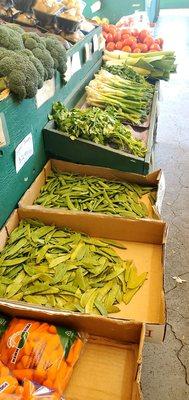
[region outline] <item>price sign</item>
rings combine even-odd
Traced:
[[[16,172],[18,173],[24,165],[33,154],[34,153],[33,142],[32,134],[30,132],[17,147],[15,150],[15,162]]]
[[[36,95],[36,100],[37,108],[39,108],[47,101],[52,97],[54,96],[55,92],[55,78],[53,77],[52,79],[45,81],[42,88],[38,90],[37,94]]]

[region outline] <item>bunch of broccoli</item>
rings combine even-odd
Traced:
[[[27,98],[31,98],[35,96],[38,89],[42,87],[45,80],[51,79],[54,75],[56,70],[58,70],[63,78],[66,71],[66,51],[60,40],[54,35],[39,36],[37,33],[29,32],[25,32],[20,26],[12,24],[7,24],[5,25],[0,25],[0,78],[5,78],[10,91],[20,100]]]

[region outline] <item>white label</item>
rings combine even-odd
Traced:
[[[105,49],[105,39],[102,34],[99,36],[99,50],[101,50]]]
[[[70,79],[72,75],[72,66],[71,59],[69,56],[67,59],[67,68],[64,79],[65,79],[65,80],[67,83]]]
[[[45,81],[42,88],[38,90],[37,94],[36,95],[36,100],[37,108],[39,108],[47,101],[52,97],[54,96],[55,92],[55,78],[53,77],[52,79]]]
[[[91,6],[91,12],[94,13],[100,10],[101,8],[101,1],[97,1],[92,5]]]
[[[80,56],[79,52],[75,52],[77,53],[73,54],[72,58],[71,71],[71,75],[75,74],[75,73],[81,69],[81,65]]]
[[[4,132],[2,119],[0,117],[0,147],[2,147],[6,145],[6,140]]]
[[[99,40],[97,35],[95,34],[93,38],[93,52],[97,52],[95,51],[99,50]]]
[[[165,192],[165,177],[163,172],[162,171],[161,176],[158,187],[157,195],[157,199],[155,205],[160,215],[161,213],[162,205]]]
[[[86,62],[91,59],[91,44],[87,43],[85,45],[85,62]]]
[[[16,172],[18,173],[20,170],[28,160],[33,154],[34,153],[33,144],[33,140],[32,135],[30,132],[17,147],[15,150],[15,162]]]

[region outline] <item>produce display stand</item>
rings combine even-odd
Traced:
[[[143,400],[140,382],[144,340],[154,343],[163,343],[166,329],[166,308],[164,283],[165,249],[167,238],[167,225],[160,215],[165,189],[164,173],[160,170],[154,171],[154,150],[157,132],[159,91],[161,85],[154,79],[167,79],[174,68],[166,73],[161,61],[164,55],[154,60],[155,66],[144,76],[153,79],[154,90],[145,86],[145,80],[123,67],[124,75],[128,73],[128,80],[113,84],[116,101],[112,102],[104,96],[102,101],[121,107],[129,120],[142,122],[140,126],[132,126],[134,136],[144,141],[147,151],[144,158],[87,140],[73,137],[76,130],[70,128],[73,122],[80,129],[79,134],[94,140],[91,120],[95,126],[94,132],[101,142],[118,143],[116,147],[134,149],[135,154],[145,154],[141,142],[136,143],[128,132],[115,117],[104,119],[107,113],[96,111],[102,117],[100,126],[97,119],[92,120],[95,114],[94,110],[82,120],[80,111],[69,113],[59,104],[52,109],[61,113],[56,117],[62,128],[64,115],[72,114],[70,119],[65,117],[69,135],[57,129],[54,121],[49,119],[53,103],[61,102],[69,109],[90,107],[86,100],[86,87],[103,65],[102,54],[106,36],[99,25],[89,33],[84,32],[84,38],[67,50],[67,70],[64,83],[58,71],[52,79],[45,82],[34,98],[16,102],[12,94],[0,101],[0,265],[1,269],[0,296],[0,311],[10,317],[35,319],[37,324],[43,320],[52,335],[60,329],[64,330],[70,341],[69,328],[77,330],[74,334],[85,348],[73,370],[66,348],[68,342],[61,340],[46,348],[56,352],[56,359],[51,363],[45,356],[37,372],[27,376],[25,363],[19,358],[19,368],[25,375],[22,379],[52,392],[63,399],[94,400],[106,400],[112,398],[119,400]],[[113,24],[124,15],[145,9],[145,1],[105,0],[99,1],[91,0],[86,3],[85,16],[91,18],[96,16],[108,18]],[[27,330],[20,328],[16,335],[21,333],[18,345],[11,345],[16,351],[16,356],[25,346],[29,335]],[[65,376],[57,369],[57,349],[62,346],[64,351]],[[122,47],[123,51],[136,51],[140,33],[135,30],[131,35],[137,34],[129,50]],[[34,353],[30,349],[27,358],[32,359],[32,368],[38,369]],[[55,386],[59,374],[64,387],[59,394]],[[3,78],[7,93],[11,87],[9,75]],[[44,356],[37,346],[37,361]],[[115,32],[113,50],[119,41]],[[169,61],[174,64],[175,56],[171,53]],[[10,373],[16,377],[15,364]],[[149,67],[149,59],[141,65]],[[41,344],[45,349],[43,331]],[[9,341],[15,336],[11,330]],[[72,358],[76,351],[72,344]],[[149,52],[153,47],[145,45]],[[38,338],[35,331],[35,347]],[[54,375],[48,369],[53,366]],[[10,357],[12,364],[17,359]],[[30,321],[28,331],[34,322]],[[112,90],[104,87],[104,92]],[[108,121],[106,131],[104,121]],[[49,328],[48,324],[58,324]],[[24,35],[21,39],[24,48]],[[160,3],[151,1],[151,5]]]
[[[80,67],[76,65],[78,69],[69,80],[66,84],[62,83],[59,73],[56,73],[56,78],[46,82],[35,98],[22,101],[21,103],[15,102],[12,95],[0,102],[0,184],[1,188],[0,203],[0,227],[5,222],[20,198],[30,185],[41,170],[45,163],[47,158],[44,147],[43,139],[41,132],[48,119],[48,115],[51,111],[53,102],[59,100],[64,102],[66,106],[73,107],[78,101],[81,96],[83,89],[93,76],[95,71],[99,69],[102,57],[102,52],[98,40],[101,30],[100,26],[93,29],[84,39],[76,44],[67,51],[67,58],[72,60],[75,65],[80,58]],[[18,173],[16,173],[15,162],[15,149],[30,132],[32,134],[33,142],[33,155]],[[87,49],[90,48],[90,59],[86,59]],[[45,97],[48,99],[43,103]],[[5,144],[3,139],[5,135]],[[97,50],[97,43],[99,46]],[[3,145],[1,147],[1,140]]]
[[[91,142],[87,140],[78,138],[78,139],[73,140],[66,134],[57,130],[53,121],[48,122],[43,131],[44,132],[45,148],[50,157],[51,158],[55,158],[82,164],[88,164],[92,165],[118,169],[124,171],[132,172],[146,175],[151,169],[152,150],[155,136],[155,130],[157,114],[158,86],[156,86],[153,98],[149,127],[147,131],[147,152],[145,158],[141,158],[116,149]],[[84,103],[85,99],[83,98],[79,103],[80,107]]]

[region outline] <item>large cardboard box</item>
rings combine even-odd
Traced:
[[[78,361],[74,367],[72,375],[63,397],[66,400],[108,400],[112,399],[119,400],[142,400],[142,394],[140,384],[142,361],[142,353],[144,344],[145,330],[145,325],[140,323],[108,320],[108,328],[103,324],[97,321],[98,327],[91,327],[90,334],[82,332],[85,343]],[[80,332],[80,325],[74,322],[66,326],[63,315],[57,320],[52,316],[51,322],[63,326],[72,327]],[[46,318],[41,319],[46,322]]]
[[[94,237],[101,238],[107,238],[122,241],[126,246],[127,250],[117,249],[118,254],[123,258],[133,259],[137,267],[138,273],[148,270],[148,278],[127,306],[123,302],[120,306],[120,312],[114,314],[110,314],[106,317],[72,312],[64,312],[57,309],[31,305],[21,301],[19,302],[7,300],[4,298],[0,298],[0,309],[18,316],[33,317],[44,317],[48,320],[52,317],[58,321],[64,316],[65,322],[69,324],[71,320],[80,325],[80,328],[89,331],[95,327],[97,336],[99,324],[103,324],[108,331],[108,322],[112,319],[117,322],[129,320],[143,322],[147,323],[147,339],[150,341],[161,342],[164,337],[166,316],[163,279],[164,273],[164,251],[167,230],[165,222],[161,221],[143,220],[128,220],[121,218],[106,218],[102,215],[95,218],[88,213],[84,214],[75,213],[72,214],[55,211],[18,209],[14,211],[4,227],[0,232],[0,250],[3,248],[10,233],[19,223],[20,219],[34,218],[44,222],[45,224],[50,225],[54,224],[59,227],[66,226],[76,231],[84,232]]]
[[[152,205],[147,195],[142,196],[142,200],[146,205],[149,211],[149,218],[160,219],[161,208],[163,200],[164,195],[165,185],[164,176],[161,170],[158,170],[149,174],[145,176],[137,174],[123,172],[107,168],[91,166],[87,165],[76,164],[58,160],[49,160],[41,172],[30,187],[25,193],[21,199],[19,203],[19,207],[30,209],[44,209],[44,206],[34,205],[35,200],[37,199],[40,193],[40,189],[45,183],[49,175],[53,170],[57,170],[63,172],[68,172],[76,174],[80,174],[82,176],[95,176],[112,180],[123,182],[127,182],[136,183],[140,185],[147,186],[154,186],[154,190],[157,190],[157,194],[156,203]],[[64,209],[57,209],[61,211],[70,213],[71,211]],[[107,218],[110,216],[102,214]],[[98,213],[93,213],[94,217]],[[78,213],[84,213],[79,211],[78,211]],[[119,215],[113,217],[119,217]]]

